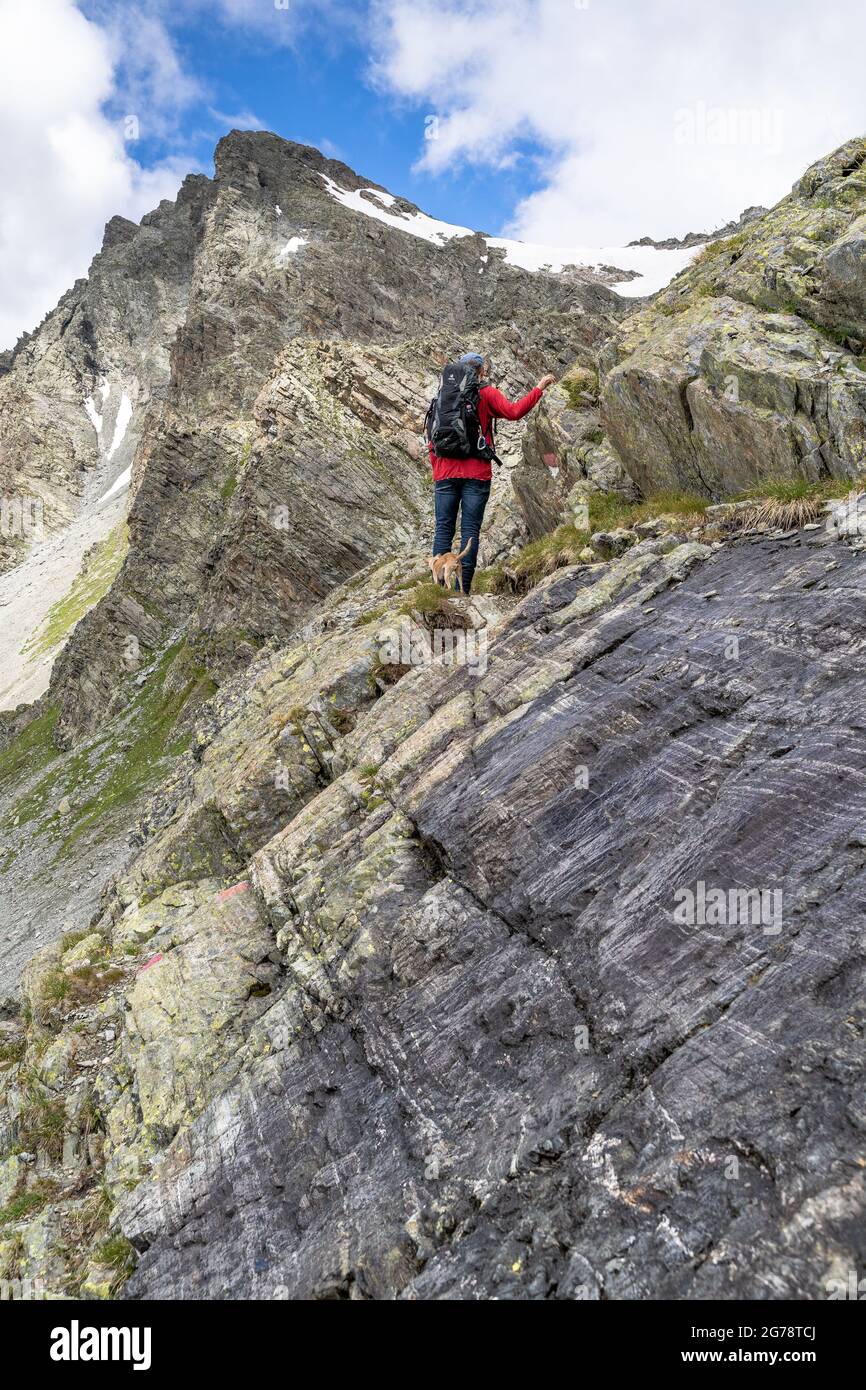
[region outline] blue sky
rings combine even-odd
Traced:
[[[866,85],[862,78],[866,15],[863,0],[731,0],[723,6],[698,6],[691,0],[271,0],[0,0],[0,349],[34,326],[89,264],[114,213],[138,219],[163,197],[173,197],[185,173],[210,170],[213,145],[231,126],[260,127],[318,146],[442,220],[555,247],[613,247],[647,234],[658,238],[717,227],[751,204],[776,202],[810,163],[866,128]],[[136,117],[138,139],[126,138],[128,116]],[[424,139],[431,117],[438,121],[435,140]]]
[[[514,165],[495,169],[458,159],[449,167],[434,170],[418,166],[425,142],[426,118],[436,113],[436,104],[410,99],[379,81],[373,68],[372,6],[306,5],[303,0],[291,0],[287,9],[278,9],[273,0],[247,0],[248,23],[237,22],[216,7],[181,2],[157,9],[185,70],[200,90],[166,122],[164,111],[153,111],[148,101],[136,101],[137,53],[128,72],[129,49],[121,48],[116,73],[119,91],[106,108],[121,123],[131,103],[139,111],[140,135],[132,152],[139,163],[153,167],[168,159],[187,158],[191,167],[211,174],[213,146],[230,124],[271,129],[285,138],[316,146],[378,183],[399,192],[438,218],[495,233],[509,222],[519,201],[543,185],[543,145],[527,137],[513,142]],[[115,0],[81,0],[80,10],[96,21],[123,15]]]

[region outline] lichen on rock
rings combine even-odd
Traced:
[[[46,696],[0,720],[5,929],[21,995],[0,1000],[0,1276],[49,1298],[820,1299],[833,1272],[864,1262],[862,941],[852,909],[864,874],[861,513],[866,386],[861,224],[866,213],[862,140],[819,162],[774,210],[754,213],[638,311],[589,277],[520,272],[497,254],[479,276],[482,239],[468,235],[439,248],[355,214],[326,191],[368,187],[346,166],[260,131],[221,141],[214,180],[196,179],[141,227],[115,220],[93,272],[41,329],[66,392],[117,368],[137,383],[127,550],[50,629],[60,650]],[[521,432],[503,427],[480,572],[496,579],[461,597],[429,584],[429,490],[419,422],[439,367],[470,336],[492,351],[500,383],[515,395],[553,365],[563,377]],[[45,437],[44,471],[67,511],[78,506],[72,474],[100,467],[85,433],[61,414]],[[33,341],[22,345],[0,383],[0,407],[36,429],[45,369]],[[776,915],[685,921],[677,897],[703,890],[770,897]],[[166,307],[149,323],[164,278]]]

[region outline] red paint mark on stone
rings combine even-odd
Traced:
[[[542,456],[548,467],[553,468],[558,467],[558,459],[556,454],[552,453],[547,453]]]
[[[217,894],[217,900],[224,900],[249,889],[249,881],[242,881],[222,891]]]
[[[136,970],[136,975],[146,970],[151,966],[159,962],[163,959],[163,953],[157,953],[146,961]]]

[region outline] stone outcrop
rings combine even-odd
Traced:
[[[768,211],[764,206],[751,206],[743,211],[738,219],[727,223],[711,232],[691,232],[680,238],[670,237],[659,240],[646,236],[629,243],[630,246],[647,246],[662,250],[676,250],[704,246],[709,242],[718,240],[738,234]]]
[[[379,573],[366,596],[336,595],[319,628],[277,657],[264,653],[229,685],[193,745],[187,781],[109,897],[95,937],[59,957],[75,989],[81,948],[98,958],[115,1002],[85,1004],[55,1036],[40,979],[59,968],[54,947],[27,979],[33,1014],[27,1057],[48,1028],[60,1082],[82,1074],[105,1132],[94,1159],[81,1136],[66,1158],[78,1176],[94,1163],[108,1181],[123,1232],[141,1256],[130,1294],[184,1297],[822,1297],[826,1280],[862,1259],[862,1033],[855,1000],[861,948],[847,898],[863,869],[859,735],[842,693],[856,690],[861,561],[825,530],[714,550],[690,541],[661,554],[651,538],[612,563],[560,570],[513,609],[490,610],[482,665],[427,663],[376,683],[384,651],[400,635],[400,570]],[[686,924],[676,918],[677,891],[703,883],[729,891],[781,893],[778,915]],[[118,1032],[89,1069],[88,1039],[97,1026]],[[48,1201],[42,1226],[70,1220]],[[19,1105],[15,1079],[6,1077],[6,1105]],[[845,632],[845,661],[828,637]],[[98,1283],[100,1247],[85,1274]],[[199,864],[178,852],[195,843]]]
[[[854,140],[809,170],[787,198],[736,236],[713,244],[654,301],[625,323],[602,353],[602,421],[612,447],[638,485],[685,487],[717,498],[777,477],[856,479],[866,466],[866,303],[862,297],[866,271],[866,140]]]
[[[181,319],[171,349],[171,376],[142,420],[134,465],[129,554],[109,595],[78,627],[56,667],[48,701],[61,709],[57,737],[69,744],[91,733],[118,699],[127,638],[152,651],[154,619],[162,640],[194,611],[209,625],[254,637],[286,634],[311,606],[376,553],[384,555],[417,523],[427,463],[419,444],[423,410],[443,361],[477,337],[494,355],[502,386],[524,392],[546,370],[565,371],[579,346],[596,352],[626,310],[622,300],[589,275],[537,275],[512,266],[480,236],[467,235],[438,246],[346,207],[332,191],[376,193],[347,167],[312,150],[261,132],[234,133],[219,143],[215,179],[199,194],[208,207],[196,237]],[[538,510],[514,508],[504,485],[490,514],[501,548],[526,537]],[[546,466],[516,496],[547,485]],[[290,528],[280,525],[289,513],[298,520]]]
[[[0,493],[8,498],[40,501],[44,529],[54,531],[78,511],[87,492],[99,489],[132,458],[148,409],[158,409],[154,391],[169,381],[169,351],[186,312],[194,255],[212,198],[212,181],[198,175],[187,178],[175,203],[165,201],[138,226],[118,217],[107,223],[102,249],[93,261],[87,279],[76,283],[34,333],[21,338],[0,378]],[[30,534],[8,536],[5,527],[0,547],[0,570],[21,555],[17,539],[26,543]]]
[[[214,181],[194,180],[154,217],[175,250],[172,304],[134,324],[122,372],[144,384],[132,439],[128,548],[110,589],[75,626],[40,705],[6,716],[0,753],[4,960],[23,969],[20,998],[0,998],[0,1277],[49,1298],[817,1299],[864,1262],[863,949],[856,905],[866,862],[863,762],[863,496],[844,498],[863,454],[862,140],[813,167],[786,201],[704,255],[656,300],[636,310],[587,278],[519,272],[472,234],[436,247],[352,210],[332,189],[416,213],[318,153],[257,132],[221,143]],[[507,577],[515,549],[567,522],[567,561],[534,585],[450,598],[423,582],[430,493],[418,418],[444,359],[480,334],[512,395],[552,367],[562,378],[522,429],[503,427],[483,560]],[[815,486],[801,515],[733,501],[698,516],[691,493],[719,498],[781,479]],[[0,391],[18,391],[54,331],[52,319],[3,365]],[[97,265],[142,254],[144,230],[115,219]],[[87,385],[72,334],[58,373],[63,392]],[[664,491],[668,503],[620,524],[615,506]],[[95,487],[107,460],[82,456],[79,474]],[[95,273],[82,295],[120,304]],[[45,461],[74,510],[76,489]],[[118,354],[119,329],[96,334]]]

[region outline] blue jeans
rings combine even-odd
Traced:
[[[464,591],[469,594],[476,565],[480,530],[492,482],[468,478],[452,478],[436,481],[434,490],[435,512],[435,534],[432,554],[437,555],[451,550],[459,511],[461,528],[461,541],[458,549],[462,551],[471,539],[472,545],[461,565]]]

